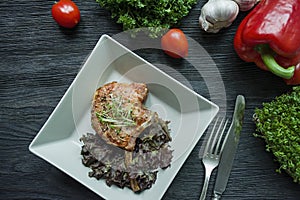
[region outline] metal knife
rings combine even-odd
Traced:
[[[244,96],[240,95],[238,95],[236,99],[234,112],[231,125],[230,126],[228,130],[230,132],[226,141],[218,168],[217,176],[215,184],[213,194],[214,192],[214,200],[220,199],[222,195],[226,188],[227,183],[229,178],[235,155],[237,149],[243,122],[245,106],[245,100]]]

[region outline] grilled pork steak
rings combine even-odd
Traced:
[[[143,132],[147,127],[157,127],[152,131],[159,132],[166,132],[167,126],[165,122],[159,118],[157,113],[146,109],[143,103],[147,97],[148,91],[146,84],[140,83],[123,83],[111,82],[97,89],[94,96],[92,107],[92,126],[97,133],[101,136],[101,138],[109,144],[120,147],[128,151],[134,151],[136,144],[136,140]]]
[[[146,84],[140,83],[123,83],[111,82],[97,89],[94,95],[92,104],[91,119],[92,126],[97,134],[88,133],[79,139],[84,143],[81,153],[83,157],[82,163],[93,170],[88,175],[97,179],[104,178],[108,186],[115,184],[121,188],[128,187],[135,192],[139,192],[149,188],[155,183],[158,169],[164,169],[170,166],[172,158],[172,151],[168,143],[172,140],[168,127],[169,122],[161,119],[156,112],[148,110],[143,104],[147,97],[148,91]],[[121,148],[112,148],[114,145]]]

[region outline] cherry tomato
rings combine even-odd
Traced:
[[[79,23],[80,19],[80,12],[77,6],[73,1],[69,0],[60,0],[52,6],[52,11],[51,9],[52,15],[52,16],[57,23],[61,26],[67,28],[72,28],[76,26]]]
[[[188,42],[186,37],[184,33],[179,29],[170,29],[166,34],[162,36],[161,41],[161,46],[165,53],[172,57],[177,58],[183,58],[187,56],[188,54]]]

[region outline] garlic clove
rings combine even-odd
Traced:
[[[207,32],[216,33],[223,28],[225,28],[231,25],[232,23],[236,18],[239,12],[239,8],[238,4],[234,1],[230,0],[210,0],[202,7],[201,12],[199,19],[199,23],[201,28]]]
[[[234,0],[239,6],[240,7],[240,11],[247,11],[251,9],[253,7],[254,7],[255,4],[259,2],[259,0]]]

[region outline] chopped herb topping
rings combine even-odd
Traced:
[[[130,102],[129,100],[124,100],[121,96],[115,97],[111,94],[110,95],[111,101],[105,104],[106,109],[101,111],[100,113],[96,111],[96,115],[100,122],[107,124],[110,128],[115,129],[113,128],[118,128],[126,126],[136,126],[136,122],[134,120],[132,116],[132,112],[133,106]],[[126,102],[128,103],[126,105],[125,101]]]

